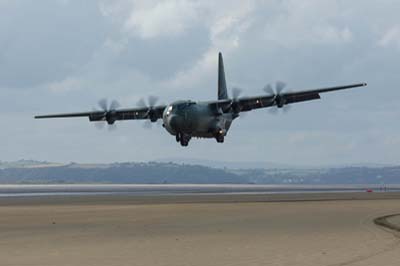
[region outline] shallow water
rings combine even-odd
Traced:
[[[400,185],[392,185],[384,187],[380,185],[282,185],[255,185],[251,184],[247,185],[223,184],[213,185],[214,184],[204,185],[166,184],[162,185],[148,184],[150,185],[118,184],[91,184],[81,185],[70,184],[66,185],[0,185],[0,197],[43,196],[62,196],[69,195],[73,196],[92,195],[107,195],[111,194],[120,195],[165,195],[198,194],[271,194],[304,193],[318,193],[322,192],[326,193],[335,192],[365,192],[368,190],[375,192],[396,192],[400,191]]]

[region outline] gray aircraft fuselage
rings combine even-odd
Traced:
[[[167,106],[163,114],[163,125],[170,134],[176,136],[179,134],[201,138],[216,138],[220,137],[221,141],[228,131],[232,122],[238,115],[231,113],[226,113],[218,112],[218,110],[212,110],[207,102],[177,101]]]

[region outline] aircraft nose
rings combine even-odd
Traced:
[[[169,123],[170,127],[176,131],[177,132],[179,132],[182,127],[183,123],[183,118],[179,115],[174,114],[169,117]]]

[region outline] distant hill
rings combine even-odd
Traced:
[[[61,164],[53,163],[40,161],[30,160],[17,160],[19,161],[9,162],[4,162],[0,161],[0,169],[13,168],[24,168],[37,167],[50,166],[63,165]]]
[[[262,184],[400,184],[400,166],[380,167],[352,167],[330,168],[308,169],[260,170],[260,169],[236,171],[237,174],[249,177],[251,183]]]
[[[286,168],[301,168],[299,167],[287,164],[279,163],[255,161],[251,162],[241,161],[221,161],[201,159],[189,158],[181,158],[175,157],[177,158],[158,159],[157,162],[161,162],[168,163],[170,162],[180,164],[201,165],[214,168],[242,169],[270,169],[275,168],[279,169]]]
[[[165,183],[172,184],[182,183],[189,184],[227,184],[231,183],[242,184],[248,183],[255,184],[400,184],[400,166],[384,166],[380,167],[376,165],[370,167],[362,166],[337,167],[333,168],[281,168],[277,167],[265,168],[220,168],[198,165],[161,162],[135,163],[93,164],[79,164],[75,163],[65,164],[22,160],[17,162],[0,163],[0,184],[16,184],[20,183],[33,184],[84,183],[116,183],[139,184],[161,184]]]
[[[202,166],[190,165],[180,165],[169,163],[118,163],[116,164],[97,164],[93,165],[81,164],[72,164],[59,166],[50,164],[47,166],[42,164],[35,167],[32,165],[29,167],[13,167],[0,170],[0,183],[98,183],[126,183],[149,184],[172,183],[196,183],[200,184],[211,183],[248,183],[245,177],[219,169],[210,168]]]
[[[348,164],[316,165],[306,165],[287,163],[281,163],[265,161],[232,161],[216,160],[212,160],[193,158],[184,158],[174,157],[170,158],[154,160],[158,162],[182,164],[201,165],[214,168],[218,168],[223,169],[223,168],[232,169],[301,169],[320,169],[335,168],[358,167],[379,168],[393,166],[395,165],[390,164],[363,163],[352,164]]]

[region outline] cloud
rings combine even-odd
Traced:
[[[338,1],[324,1],[312,0],[306,1],[284,0],[279,7],[279,11],[277,15],[266,19],[266,25],[264,35],[267,41],[276,43],[282,46],[295,48],[301,45],[310,45],[323,43],[330,44],[346,43],[352,41],[352,32],[349,25],[342,25],[341,21],[345,19]]]
[[[396,49],[399,45],[398,3],[391,0],[374,1],[370,0],[343,0],[321,1],[274,0],[166,1],[113,0],[83,1],[0,1],[0,103],[1,119],[7,126],[0,134],[7,142],[0,159],[19,159],[27,153],[26,143],[29,143],[29,156],[41,159],[68,161],[150,160],[161,157],[180,156],[232,160],[233,153],[238,159],[279,161],[292,160],[301,163],[325,163],[371,161],[398,161],[400,147],[397,136],[400,129],[399,123],[393,123],[399,116],[396,99],[400,96],[397,87],[400,82]],[[86,119],[32,121],[31,117],[38,113],[89,111],[99,98],[117,99],[126,107],[133,107],[139,98],[157,94],[163,103],[181,99],[208,100],[216,98],[217,63],[219,50],[223,52],[229,87],[236,85],[244,88],[244,95],[258,95],[265,83],[284,80],[295,90],[365,81],[370,84],[367,88],[323,95],[321,100],[295,105],[289,113],[273,116],[264,110],[255,111],[234,123],[226,144],[221,146],[210,140],[194,140],[188,149],[182,150],[169,135],[161,129],[146,131],[135,121],[122,122],[118,130],[112,133],[95,131]]]
[[[65,92],[73,90],[78,90],[82,88],[82,80],[79,79],[75,77],[68,77],[60,81],[56,81],[52,82],[48,85],[49,90],[53,92]]]
[[[185,65],[160,82],[160,86],[166,88],[177,88],[198,86],[214,79],[218,52],[222,51],[226,57],[240,47],[241,37],[251,25],[253,20],[251,15],[255,10],[255,1],[195,1],[187,0],[159,1],[126,1],[103,2],[100,6],[101,11],[104,16],[116,19],[121,18],[119,22],[122,33],[129,33],[130,37],[135,37],[147,42],[155,39],[160,42],[174,38],[181,38],[187,42],[192,38],[191,32],[205,29],[205,35],[201,38],[208,41],[208,45],[189,66]]]
[[[76,74],[80,69],[91,57],[93,51],[97,49],[103,40],[107,23],[98,12],[97,4],[86,3],[45,0],[39,4],[29,1],[13,1],[9,5],[5,2],[6,7],[0,9],[0,87],[6,87],[26,89],[62,79]]]
[[[134,1],[131,13],[125,24],[125,30],[133,33],[144,39],[148,39],[158,37],[172,37],[180,35],[186,30],[190,29],[192,22],[198,19],[198,8],[200,7],[197,1],[173,0],[167,1],[152,1],[146,2]]]
[[[389,28],[389,29],[385,31],[381,38],[378,42],[379,46],[387,48],[388,47],[393,46],[399,48],[400,48],[400,25],[396,25]]]
[[[221,1],[217,3],[209,2],[202,5],[206,12],[208,19],[207,25],[210,44],[208,48],[190,68],[181,70],[173,77],[167,81],[168,86],[178,87],[185,86],[198,86],[215,77],[218,52],[223,52],[224,56],[228,56],[237,49],[240,48],[240,44],[242,36],[251,25],[252,21],[251,14],[254,10],[255,6],[253,1],[230,1],[229,3],[225,1]]]

